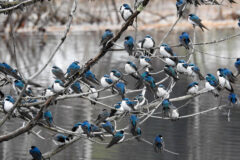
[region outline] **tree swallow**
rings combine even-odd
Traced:
[[[63,92],[65,88],[64,89],[64,84],[61,80],[57,79],[58,80],[55,80],[52,86],[54,92],[56,93]]]
[[[189,84],[187,88],[187,94],[192,94],[193,95],[197,93],[198,91],[198,89],[199,87],[197,82],[193,82]]]
[[[141,139],[142,132],[140,127],[136,127],[138,128],[133,129],[135,128],[131,128],[131,132],[133,136],[136,136],[136,138],[139,142]]]
[[[56,66],[53,66],[51,72],[52,70],[52,72],[55,77],[53,78],[58,79],[59,79],[63,81],[64,83],[65,79],[64,72],[63,73],[62,69]]]
[[[131,130],[134,129],[132,130],[136,130],[138,123],[138,119],[139,121],[138,117],[134,114],[133,113],[130,117],[130,120]]]
[[[108,41],[114,37],[112,36],[114,36],[112,31],[110,29],[106,29],[102,36],[102,38],[100,44],[101,46],[102,44],[104,48],[105,47]]]
[[[71,63],[67,69],[66,75],[67,74],[66,78],[69,78],[74,75],[78,72],[80,71],[80,69],[79,62],[77,61],[73,61],[75,62]]]
[[[141,48],[143,48],[149,50],[150,53],[153,54],[155,45],[155,42],[153,38],[149,35],[145,36],[145,37],[141,42]]]
[[[125,131],[121,130],[117,132],[116,133],[113,137],[109,144],[108,144],[106,148],[109,148],[114,145],[118,143],[121,143],[124,139],[125,137],[124,132]]]
[[[89,70],[85,72],[84,75],[84,82],[90,85],[91,84],[87,81],[89,81],[97,85],[100,85],[100,83],[98,79],[96,78],[95,74],[94,74]]]
[[[91,125],[91,131],[93,135],[93,136],[99,138],[102,142],[104,140],[103,135],[103,133],[96,133],[97,132],[102,132],[102,131],[99,127],[92,124]],[[94,132],[95,132],[95,133],[94,133]]]
[[[232,72],[233,71],[228,70],[230,69],[224,68],[219,68],[217,72],[218,77],[220,75],[221,75],[228,80],[233,83],[235,83],[236,79],[236,78]]]
[[[169,57],[168,59],[168,57],[164,58],[165,63],[170,66],[174,66],[173,67],[177,65],[178,63],[178,56],[177,58],[176,54],[174,54],[173,57]]]
[[[151,59],[149,57],[145,56],[141,56],[139,62],[140,62],[140,66],[144,68],[146,67],[151,68],[152,68]]]
[[[35,160],[42,160],[43,159],[41,151],[35,146],[31,146],[31,150],[30,148],[29,152],[33,158]]]
[[[13,107],[15,102],[15,101],[13,97],[8,95],[8,96],[5,97],[3,103],[3,108],[4,112],[8,113]],[[13,111],[16,112],[16,111],[17,110]]]
[[[166,65],[165,65],[164,69],[165,73],[171,77],[176,81],[180,79],[179,78],[178,75],[176,71],[172,66]]]
[[[62,134],[59,133],[55,135],[54,138],[54,139],[58,146],[59,145],[63,145],[68,142],[69,142],[69,138],[66,136]]]
[[[84,121],[81,125],[82,131],[83,129],[84,134],[87,134],[87,137],[92,137],[91,130],[91,125],[88,121]]]
[[[230,92],[228,98],[228,99],[231,103],[232,104],[237,104],[238,101],[237,96],[235,93]]]
[[[179,17],[181,17],[186,6],[186,1],[184,0],[178,0],[176,1],[177,15]]]
[[[155,152],[159,152],[163,150],[163,143],[164,143],[162,135],[159,134],[159,135],[155,137],[153,145],[154,149]]]
[[[127,61],[127,63],[125,65],[125,72],[130,75],[134,78],[138,80],[140,79],[138,72],[137,66],[132,62],[131,61]]]
[[[81,93],[82,93],[82,91],[81,86],[79,81],[78,80],[76,81],[72,84],[70,88],[71,88],[73,92],[78,94]]]
[[[97,101],[97,99],[99,96],[99,94],[94,86],[90,86],[89,92],[91,92],[88,96],[89,98],[94,100]],[[90,100],[91,104],[95,105],[97,103],[95,102]]]
[[[132,56],[133,54],[134,44],[134,40],[132,36],[127,36],[125,37],[124,46],[125,50],[128,52],[129,56]]]
[[[83,123],[79,122],[75,124],[71,130],[73,132],[81,134],[85,131],[83,131],[81,126],[82,124]],[[69,135],[68,137],[69,139],[73,139],[73,135]]]
[[[193,27],[198,26],[200,27],[202,31],[204,31],[203,28],[207,29],[208,30],[208,28],[207,28],[201,23],[201,19],[197,16],[194,14],[190,14],[189,13],[188,20],[193,26]]]
[[[121,102],[117,102],[114,106],[115,109],[111,109],[110,117],[117,115],[120,115],[124,113],[124,110],[121,104]]]
[[[96,124],[97,125],[98,125],[107,119],[110,115],[110,113],[106,110],[108,109],[103,109],[102,111],[98,116],[95,122]]]
[[[169,57],[174,56],[174,54],[171,48],[168,44],[164,43],[160,45],[160,52],[161,56],[165,57]]]
[[[103,124],[101,125],[104,130],[108,133],[113,135],[114,137],[114,131],[115,133],[114,128],[114,127],[111,123],[111,122],[105,120]]]
[[[135,103],[136,101],[137,103],[138,104],[134,105],[134,110],[138,110],[142,108],[141,107],[145,104],[146,100],[146,98],[141,94],[137,95],[134,99]]]
[[[109,75],[105,74],[101,79],[100,81],[103,88],[104,87],[105,88],[111,86],[113,84],[113,80],[111,79]]]
[[[187,73],[187,69],[188,65],[184,60],[179,60],[176,68],[177,72],[179,72],[181,74],[186,74]]]
[[[118,91],[119,95],[121,95],[122,98],[126,97],[125,96],[126,88],[124,83],[120,81],[121,82],[116,83],[114,86],[114,88]]]
[[[219,84],[221,87],[226,89],[230,92],[234,92],[233,88],[231,84],[227,78],[226,78],[221,74],[218,76]]]
[[[219,94],[217,90],[215,89],[218,89],[219,91],[220,87],[219,89],[220,85],[219,87],[219,82],[215,76],[211,74],[207,74],[206,78],[205,78],[206,80],[205,87],[208,91],[212,91],[212,92],[215,96],[219,96]]]
[[[134,107],[137,103],[134,101],[132,101],[127,98],[123,98],[121,103],[121,107],[122,107],[124,111],[128,111],[129,112],[135,109],[134,108]]]
[[[117,81],[122,78],[122,76],[121,72],[117,71],[119,70],[114,69],[112,71],[111,69],[110,76],[110,77],[114,82]]]
[[[166,91],[166,87],[162,84],[160,84],[158,85],[157,96],[160,98],[164,98],[168,99],[169,98],[169,94],[167,90]]]
[[[8,75],[14,77],[16,79],[21,80],[22,79],[18,74],[17,70],[12,68],[11,66],[4,62],[2,63],[0,63],[0,71],[1,71],[6,75]]]
[[[126,21],[129,19],[129,16],[130,18],[133,13],[132,9],[131,8],[128,4],[124,4],[120,7],[120,11],[121,15],[125,22]]]
[[[48,125],[48,126],[53,127],[53,117],[51,111],[48,110],[44,112],[44,118]]]
[[[188,50],[189,50],[191,46],[190,45],[191,42],[189,36],[187,32],[182,32],[182,35],[179,36],[179,40],[180,44],[186,48]]]

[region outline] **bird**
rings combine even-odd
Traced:
[[[4,112],[8,113],[13,107],[15,102],[14,98],[11,96],[9,95],[5,97],[3,103],[3,108]],[[17,110],[13,111],[16,112],[16,111]]]
[[[44,112],[44,118],[48,125],[48,126],[53,127],[53,117],[51,111],[48,110]]]
[[[127,61],[127,63],[125,65],[125,72],[130,75],[134,78],[138,80],[140,79],[140,78],[137,67],[132,61]]]
[[[235,83],[235,82],[237,79],[232,72],[233,71],[228,70],[230,69],[224,68],[219,68],[217,72],[218,77],[220,75],[221,75],[228,80],[230,81],[228,82],[234,83]]]
[[[140,94],[138,95],[134,98],[135,103],[136,102],[137,102],[135,106],[134,104],[134,110],[138,110],[142,108],[141,107],[145,104],[146,100],[146,98],[141,94]]]
[[[121,104],[121,102],[117,102],[114,106],[115,109],[111,109],[110,116],[108,117],[116,116],[114,115],[119,115],[123,114],[125,110],[123,108]]]
[[[141,56],[139,60],[140,64],[140,66],[144,68],[147,67],[150,69],[152,68],[152,66],[151,59],[147,56]]]
[[[164,57],[169,57],[174,56],[173,50],[171,48],[168,44],[164,43],[160,45],[160,55]]]
[[[169,107],[170,107],[169,114],[169,118],[173,121],[175,121],[179,119],[179,113],[177,108],[171,104]]]
[[[177,72],[181,74],[186,74],[187,73],[187,69],[188,65],[184,60],[179,60],[177,65],[176,68]]]
[[[174,54],[173,57],[168,57],[164,58],[165,63],[170,66],[174,66],[173,67],[177,65],[178,63],[178,58],[176,54]]]
[[[62,134],[59,133],[54,136],[54,141],[55,141],[57,145],[63,145],[70,141],[69,137],[66,136]]]
[[[197,16],[194,14],[190,14],[189,13],[188,20],[193,26],[195,29],[195,26],[199,26],[204,33],[204,29],[208,30],[208,28],[201,23],[201,19]]]
[[[163,147],[164,143],[162,135],[159,134],[159,135],[155,137],[153,145],[154,149],[155,152],[159,152],[163,150],[164,146]]]
[[[182,32],[182,33],[179,37],[179,41],[182,46],[183,46],[188,50],[189,50],[191,46],[190,45],[191,42],[189,34],[186,32]]]
[[[125,37],[124,46],[125,50],[128,52],[129,56],[132,56],[133,54],[134,44],[134,40],[132,36],[127,36]]]
[[[42,95],[46,97],[50,97],[50,96],[54,95],[53,88],[51,87],[47,87],[49,88],[45,88],[42,94]]]
[[[93,137],[97,137],[98,138],[102,141],[104,140],[103,135],[103,133],[96,133],[97,132],[102,132],[102,131],[99,127],[92,124],[91,125],[91,130]],[[95,132],[95,133],[94,133],[94,132]]]
[[[101,127],[108,133],[113,135],[114,137],[115,129],[114,131],[114,126],[112,125],[110,121],[106,121],[105,119],[104,123],[102,123]]]
[[[162,107],[162,109],[164,117],[169,117],[170,112],[170,108],[171,102],[170,103],[169,99],[164,99],[162,102],[163,109]]]
[[[56,79],[53,84],[52,87],[54,93],[58,93],[63,92],[65,88],[64,89],[64,84],[61,80],[57,79]]]
[[[69,78],[76,74],[78,72],[79,72],[81,67],[79,66],[79,62],[77,61],[75,61],[71,63],[67,69],[67,72],[64,74],[66,74],[66,78]]]
[[[237,58],[235,64],[234,65],[238,72],[238,76],[240,73],[240,58]]]
[[[211,91],[216,97],[220,95],[219,94],[217,90],[220,90],[219,86],[219,82],[216,77],[212,74],[208,73],[205,79],[206,79],[205,86],[205,87],[207,91]]]
[[[2,63],[0,63],[0,71],[6,75],[12,76],[14,78],[18,80],[22,80],[21,76],[19,76],[17,70],[12,68],[11,66],[4,62]]]
[[[21,91],[24,87],[25,84],[24,83],[22,80],[15,80],[14,83],[15,87],[17,88],[20,93]]]
[[[136,138],[138,141],[142,141],[141,140],[142,131],[140,127],[136,127],[138,128],[133,129],[135,128],[131,128],[131,132],[133,136],[136,136]]]
[[[146,49],[152,54],[153,54],[155,45],[155,41],[154,40],[150,35],[146,35],[145,37],[141,42],[141,47],[139,48],[143,48]],[[148,53],[147,54],[148,56]]]
[[[138,120],[139,120],[137,116],[134,114],[133,113],[130,117],[130,121],[131,129],[136,130],[138,124]]]
[[[113,84],[113,80],[111,79],[109,75],[105,74],[101,79],[100,81],[103,88],[104,87],[105,88],[111,86]]]
[[[113,32],[109,29],[106,29],[102,36],[101,42],[100,43],[100,47],[101,45],[105,48],[106,45],[108,41],[114,37],[114,36]]]
[[[52,72],[55,77],[53,78],[58,79],[59,79],[63,81],[64,83],[65,79],[65,75],[61,68],[57,67],[58,66],[53,66],[51,72],[52,70]]]
[[[118,143],[121,143],[124,139],[125,137],[124,130],[119,130],[121,131],[116,132],[116,135],[115,133],[112,139],[108,145],[107,144],[106,148],[109,148],[114,145]]]
[[[118,92],[119,95],[121,95],[122,99],[125,98],[125,94],[126,90],[125,84],[122,82],[120,81],[114,85],[114,87]]]
[[[117,71],[119,70],[113,69],[112,69],[110,73],[110,78],[115,82],[122,78],[122,76],[121,72]]]
[[[200,80],[204,80],[204,78],[200,71],[199,67],[195,65],[191,67],[189,68],[191,68],[193,72],[192,71],[192,76],[200,78],[198,79]]]
[[[31,150],[30,148],[29,152],[33,158],[33,160],[42,160],[43,159],[41,151],[35,146],[31,146]]]
[[[79,122],[75,124],[74,125],[71,130],[72,132],[82,134],[84,132],[81,126],[82,124],[82,122]],[[69,139],[73,139],[74,136],[72,135],[68,135],[68,137]]]
[[[153,77],[147,72],[144,73],[148,73],[146,75],[142,75],[143,81],[143,82],[147,88],[148,89],[149,89],[154,96],[157,97],[156,90],[157,92],[157,89],[155,81]]]
[[[107,119],[110,115],[110,113],[106,110],[108,109],[103,109],[102,111],[98,116],[95,122],[96,124],[97,125],[98,125]]]
[[[169,94],[167,90],[166,91],[166,87],[162,84],[159,84],[158,87],[157,92],[157,96],[160,98],[164,98],[168,99],[169,98]]]
[[[227,89],[229,92],[234,92],[234,90],[231,84],[227,78],[223,76],[222,72],[218,77],[219,83],[219,85],[223,88]]]
[[[120,8],[120,12],[122,17],[124,21],[126,21],[130,18],[128,17],[132,17],[130,16],[134,13],[133,12],[131,8],[128,4],[123,4]]]
[[[99,97],[99,93],[98,92],[94,86],[90,86],[89,92],[92,92],[88,95],[88,99],[89,97],[90,99],[91,104],[95,105],[96,104],[95,100],[96,102],[98,97]],[[95,101],[92,101],[93,100]]]
[[[240,28],[240,17],[238,21],[238,25]]]
[[[94,83],[92,84],[100,85],[100,83],[98,79],[96,78],[95,74],[94,74],[89,70],[85,72],[83,77],[85,78],[83,79],[85,83],[86,83],[90,85],[92,85],[88,82]]]
[[[179,17],[181,17],[186,6],[186,1],[184,0],[178,0],[176,1],[177,15]]]
[[[121,103],[121,107],[122,107],[124,111],[130,112],[130,111],[134,110],[134,107],[137,103],[134,101],[132,101],[127,98],[123,98]]]
[[[165,73],[174,79],[175,81],[179,80],[179,78],[178,74],[175,69],[171,66],[167,65],[165,65],[164,69]]]
[[[84,134],[87,134],[87,137],[92,137],[91,130],[91,125],[88,121],[84,121],[81,125],[82,131],[83,129]]]
[[[81,85],[80,84],[80,80],[79,82],[78,80],[74,82],[70,87],[74,93],[78,93],[76,94],[82,93]]]
[[[228,97],[228,101],[229,100],[231,104],[237,104],[238,101],[237,96],[235,93],[230,92]]]
[[[189,84],[187,88],[187,94],[191,94],[192,95],[197,94],[199,86],[198,87],[198,82],[193,82]]]

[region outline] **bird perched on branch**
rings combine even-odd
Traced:
[[[160,45],[160,55],[164,57],[169,57],[174,56],[173,50],[172,49],[168,44],[164,43]]]
[[[3,103],[3,108],[4,112],[8,113],[13,107],[15,102],[15,101],[13,97],[8,95],[8,96],[5,97]],[[17,110],[13,111],[16,112],[16,111]]]
[[[63,145],[70,141],[70,139],[66,136],[62,134],[59,133],[54,136],[54,141],[55,141],[57,145]]]
[[[225,78],[230,82],[232,83],[236,83],[235,82],[237,79],[232,72],[233,71],[228,70],[230,69],[224,68],[219,68],[217,72],[217,75],[220,76],[221,75]]]
[[[133,113],[130,117],[130,119],[131,131],[133,129],[134,131],[137,127],[139,118],[138,120],[138,117],[134,114]]]
[[[112,139],[108,145],[107,144],[106,148],[109,148],[114,145],[118,143],[121,143],[124,139],[125,137],[124,130],[119,130],[121,131],[116,132],[116,135],[115,133]]]
[[[48,97],[54,95],[53,88],[51,87],[47,87],[49,88],[45,88],[42,94],[43,96]]]
[[[192,94],[193,95],[197,93],[198,91],[198,89],[199,87],[197,82],[193,82],[189,84],[187,88],[187,94]]]
[[[125,50],[128,52],[129,56],[132,56],[133,54],[134,44],[134,40],[132,36],[127,36],[125,37],[124,46]]]
[[[42,160],[43,159],[41,151],[35,146],[31,146],[31,150],[30,148],[29,152],[33,158],[33,160]]]
[[[96,124],[97,125],[98,125],[107,119],[110,115],[110,113],[106,110],[108,109],[103,109],[102,111],[98,116],[95,122]]]
[[[92,124],[91,125],[91,130],[93,137],[97,137],[98,138],[102,141],[104,140],[103,135],[103,133],[96,133],[97,132],[102,132],[102,131],[99,127]],[[94,133],[94,132],[95,132],[95,133]]]
[[[181,17],[186,6],[186,1],[184,0],[178,0],[176,1],[177,15],[179,17]]]
[[[194,14],[189,14],[188,19],[188,20],[193,26],[195,29],[195,26],[199,26],[204,33],[204,29],[203,29],[204,27],[207,31],[209,29],[207,27],[203,25],[201,21],[202,21],[199,17]]]
[[[102,125],[101,125],[104,130],[108,133],[113,135],[114,137],[114,131],[115,133],[114,127],[111,123],[110,121],[106,121],[106,119]]]
[[[94,74],[89,70],[85,72],[83,77],[83,81],[89,85],[92,85],[88,82],[94,83],[92,84],[100,85],[100,83],[98,79],[96,78],[95,74]]]
[[[114,85],[114,89],[116,89],[119,94],[120,96],[121,94],[122,99],[126,97],[125,96],[126,88],[124,83],[120,81],[121,82],[119,82]]]
[[[228,101],[229,100],[231,104],[237,104],[238,101],[237,96],[235,93],[230,92],[228,97]]]
[[[191,46],[190,47],[191,40],[190,42],[190,37],[187,32],[182,32],[182,33],[179,37],[179,41],[182,46],[183,46],[188,50],[189,50]]]
[[[105,74],[101,79],[100,81],[103,88],[104,87],[105,88],[111,86],[113,84],[113,80],[111,79],[109,75]]]
[[[76,73],[80,71],[80,69],[79,62],[77,61],[75,61],[71,63],[67,69],[66,76],[66,78],[69,78],[76,74]]]
[[[59,79],[64,82],[65,80],[65,75],[61,68],[57,67],[58,66],[53,66],[51,72],[52,70],[52,72],[55,77],[53,78],[58,79]]]
[[[139,60],[140,64],[140,66],[144,68],[149,67],[147,68],[152,69],[152,65],[151,60],[148,56],[141,56]]]
[[[86,133],[87,137],[92,137],[91,130],[91,125],[88,121],[84,121],[81,125],[81,127],[85,135]]]
[[[44,112],[44,118],[48,125],[48,126],[53,127],[53,117],[51,111],[48,110]]]
[[[129,74],[134,78],[138,80],[140,79],[140,78],[137,67],[133,62],[129,61],[127,61],[127,63],[125,65],[125,71],[128,75]]]
[[[101,44],[104,48],[110,39],[111,40],[114,36],[113,32],[109,29],[106,29],[102,36],[102,38],[100,44],[100,46]]]
[[[167,65],[165,65],[164,69],[165,73],[174,79],[175,81],[179,80],[179,78],[178,74],[175,69],[171,66]]]
[[[110,73],[110,78],[115,82],[119,80],[120,79],[122,79],[123,80],[121,72],[117,71],[119,70],[113,69],[112,69]]]
[[[159,134],[159,135],[155,137],[153,145],[154,149],[155,152],[159,152],[162,151],[164,146],[163,147],[164,143],[162,135]]]
[[[94,86],[90,86],[89,92],[92,92],[87,96],[91,99],[97,101],[97,99],[99,96],[99,94]],[[91,104],[95,105],[97,103],[95,102],[90,100]]]
[[[162,84],[159,84],[158,87],[157,92],[157,96],[160,98],[164,98],[168,99],[169,98],[169,94],[167,90],[166,91],[166,87]]]
[[[5,73],[3,74],[8,75],[18,80],[22,80],[21,76],[19,76],[17,70],[12,68],[11,66],[4,62],[2,63],[0,63],[0,72]]]
[[[170,66],[174,66],[173,67],[177,65],[178,63],[178,58],[176,54],[174,54],[173,57],[168,57],[164,58],[165,63]]]
[[[177,72],[181,74],[186,74],[187,73],[187,69],[188,65],[184,60],[179,60],[176,68]]]
[[[52,86],[52,88],[55,93],[59,93],[64,91],[65,87],[64,89],[64,84],[61,80],[57,79],[58,80],[55,80]]]
[[[150,54],[153,54],[155,45],[155,41],[154,40],[150,35],[146,35],[144,39],[140,41],[139,46],[140,44],[140,48],[144,48],[145,49],[149,52],[146,52],[145,51],[145,55],[149,55],[150,57],[149,53],[147,53],[150,52]]]
[[[81,134],[83,133],[82,126],[81,128],[82,123],[81,122],[77,122],[79,123],[74,124],[73,128],[70,130],[73,132]],[[69,139],[73,139],[74,136],[73,135],[69,135],[68,137]]]
[[[135,138],[139,141],[141,141],[141,139],[142,131],[140,127],[138,127],[134,129],[132,127],[131,132],[134,137],[135,136],[137,137]]]
[[[82,93],[81,85],[79,81],[78,80],[74,82],[70,87],[73,92],[78,94],[81,93]]]
[[[130,111],[134,110],[134,107],[137,103],[134,101],[132,101],[127,98],[123,98],[121,103],[121,107],[122,107],[124,111],[130,112]]]
[[[141,107],[145,104],[146,100],[147,99],[143,96],[145,95],[140,94],[138,95],[134,98],[135,103],[136,101],[137,103],[138,104],[134,105],[134,110],[138,110],[142,108]]]
[[[121,15],[125,22],[126,21],[129,19],[129,16],[130,18],[133,13],[132,9],[131,8],[128,4],[124,4],[120,7],[120,11]]]
[[[205,87],[208,91],[212,91],[212,92],[216,97],[219,96],[218,90],[219,90],[221,89],[219,85],[219,82],[216,77],[212,74],[207,74],[206,78]]]
[[[120,115],[124,113],[124,110],[121,104],[121,102],[117,102],[114,106],[115,109],[111,109],[111,112],[109,117],[115,116],[116,115]]]

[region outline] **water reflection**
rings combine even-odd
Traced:
[[[160,132],[164,137],[167,148],[176,152],[181,153],[179,157],[165,153],[158,154],[154,153],[152,147],[142,142],[138,143],[134,141],[115,146],[107,150],[103,145],[94,144],[85,140],[81,140],[52,158],[57,160],[78,159],[102,159],[106,160],[135,159],[183,159],[187,160],[216,159],[222,160],[231,159],[237,159],[240,155],[238,151],[240,149],[239,144],[240,139],[239,132],[240,112],[238,108],[232,109],[231,122],[227,122],[225,110],[211,112],[207,114],[174,122],[164,120],[150,119],[145,123],[141,127],[143,131],[143,137],[150,141]],[[55,34],[44,35],[26,34],[22,35],[15,35],[16,43],[16,58],[13,53],[13,46],[12,41],[5,41],[3,36],[0,45],[0,56],[1,60],[11,64],[16,64],[16,59],[21,73],[26,77],[36,72],[47,60],[50,54],[59,40],[59,35]],[[92,32],[86,33],[71,33],[51,63],[46,69],[36,80],[44,86],[50,85],[53,81],[50,71],[52,65],[57,65],[65,70],[73,60],[79,60],[81,64],[98,54],[99,46],[98,48],[100,33]],[[51,107],[56,124],[64,128],[70,129],[75,122],[86,120],[95,120],[97,113],[103,108],[100,106],[91,106],[89,102],[82,99],[77,98],[72,100],[61,101],[55,106]],[[13,140],[0,144],[0,157],[5,160],[30,159],[28,151],[32,144],[39,146],[42,152],[46,152],[55,147],[51,141],[46,141],[40,140],[32,135],[25,134]],[[126,52],[110,52],[91,69],[96,74],[98,78],[107,73],[114,67],[123,72],[123,64],[128,60],[134,58],[129,58]],[[204,74],[209,72],[213,73],[221,66],[234,70],[233,61],[235,60],[219,59],[209,56],[196,53],[193,57],[192,61],[198,65]],[[240,56],[238,52],[240,48],[238,38],[215,45],[199,46],[199,50],[203,50],[207,52],[221,56]],[[187,107],[181,109],[180,114],[183,115],[203,110],[217,105],[216,100],[210,93],[194,99]],[[229,30],[225,31],[214,31],[201,33],[197,32],[197,41],[210,41],[224,37],[223,35],[236,34],[235,30]],[[177,84],[171,97],[176,97],[185,94],[185,88],[191,80],[181,76],[182,79]],[[13,120],[9,120],[0,132],[1,134],[6,133],[22,125],[21,120],[12,124]],[[169,44],[177,44],[180,33],[175,33],[167,40]],[[154,31],[151,34],[158,43],[163,36],[161,32]],[[103,100],[108,104],[113,104],[121,98],[117,97],[110,100]],[[180,55],[185,55],[183,48],[174,48],[174,51]],[[51,139],[52,133],[44,130],[42,135]],[[154,65],[158,68],[163,66],[162,62],[154,60]],[[223,93],[222,103],[226,102],[227,91]],[[157,81],[165,76],[161,74],[155,76]],[[142,39],[146,33],[142,32],[137,39]],[[133,81],[127,86],[133,89]],[[178,102],[174,105],[179,106],[184,102]],[[239,87],[235,89],[236,93],[240,93]],[[119,39],[121,45],[124,39]],[[33,130],[38,130],[41,128],[36,128]],[[100,95],[108,94],[105,92]],[[129,122],[126,118],[125,123]],[[192,35],[191,31],[188,32]],[[125,37],[126,34],[121,37]]]

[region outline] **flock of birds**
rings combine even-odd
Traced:
[[[126,81],[123,74],[116,69],[112,69],[110,73],[103,75],[99,81],[94,74],[90,70],[86,71],[82,77],[74,82],[70,87],[66,89],[64,84],[74,75],[81,71],[82,68],[77,60],[72,62],[65,72],[57,66],[53,66],[51,71],[54,76],[55,80],[52,85],[43,91],[43,97],[49,97],[60,93],[62,94],[83,93],[82,85],[88,86],[89,90],[88,98],[92,104],[96,104],[99,97],[99,93],[95,86],[100,86],[120,95],[123,100],[115,104],[113,109],[109,113],[107,109],[103,109],[93,124],[87,121],[79,122],[73,126],[72,131],[80,134],[84,134],[89,138],[95,137],[104,140],[104,133],[112,134],[112,139],[106,147],[107,148],[124,141],[125,135],[124,130],[117,131],[111,121],[111,117],[122,115],[127,115],[126,113],[141,111],[143,106],[146,102],[145,94],[148,89],[155,99],[162,99],[162,106],[163,116],[176,120],[180,117],[177,108],[173,105],[169,99],[169,90],[162,84],[157,85],[150,71],[154,69],[151,62],[152,58],[156,51],[156,47],[154,39],[148,34],[145,38],[138,42],[136,47],[133,36],[125,36],[124,47],[129,56],[135,56],[137,51],[142,53],[138,58],[139,62],[139,67],[133,61],[127,61],[124,67],[125,73],[133,77],[136,81],[136,88],[142,88],[143,92],[131,100],[126,97]],[[216,97],[223,88],[229,91],[229,100],[232,104],[236,104],[238,100],[231,83],[237,82],[237,77],[240,73],[240,58],[236,59],[235,66],[238,73],[234,75],[228,68],[219,68],[217,71],[217,77],[210,73],[204,77],[196,64],[188,63],[184,60],[179,58],[168,44],[164,43],[159,46],[159,54],[165,63],[164,71],[166,75],[172,78],[173,82],[176,82],[180,79],[179,74],[194,78],[196,80],[187,86],[186,93],[192,95],[198,94],[199,89],[199,85],[198,81],[205,81],[205,90],[212,92]],[[14,79],[13,87],[19,95],[24,88],[25,82],[18,72],[6,63],[0,63],[0,71],[5,77],[2,79]],[[130,114],[130,120],[129,129],[132,135],[140,142],[142,130],[139,126],[139,118],[137,114]],[[7,113],[11,111],[16,100],[11,96],[0,92],[0,96],[4,98],[2,106],[4,112]],[[188,51],[193,48],[190,36],[187,32],[183,32],[179,37],[179,43]],[[176,4],[178,16],[182,16],[187,3],[192,3],[198,5],[198,1],[186,0],[177,0]],[[194,14],[189,14],[188,20],[194,27],[198,26],[203,31],[208,28],[202,24],[200,17]],[[120,14],[126,22],[133,13],[131,7],[127,4],[123,4],[120,8]],[[74,135],[64,135],[59,133],[54,136],[54,141],[60,145],[64,144],[73,139]],[[106,29],[102,36],[100,44],[104,48],[114,36],[113,32],[109,29]],[[32,103],[38,101],[32,97],[37,97],[30,84],[26,89],[23,96],[29,100],[26,103]],[[44,122],[51,127],[55,127],[52,114],[50,110],[45,110],[43,116]],[[160,134],[155,137],[153,145],[156,152],[163,150],[163,138]],[[30,153],[34,160],[39,160],[43,159],[42,154],[36,146],[31,146]],[[136,1],[135,10],[144,1]],[[17,115],[20,109],[15,109],[12,115]],[[145,69],[143,73],[139,73],[143,69]],[[240,19],[238,24],[240,28]],[[33,113],[33,110],[28,111]],[[215,3],[217,1],[210,1]]]

